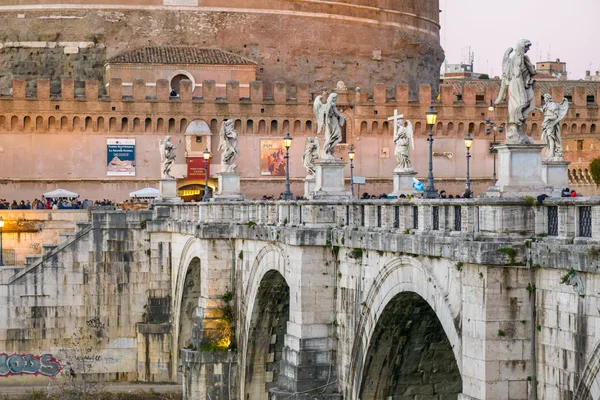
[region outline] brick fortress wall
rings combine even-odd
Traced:
[[[213,173],[219,169],[218,130],[222,119],[234,118],[240,135],[241,158],[237,160],[242,176],[242,190],[251,198],[258,198],[265,194],[278,194],[283,186],[283,178],[261,177],[259,163],[260,139],[282,138],[289,130],[294,138],[291,154],[291,171],[293,193],[302,194],[302,180],[306,173],[301,163],[305,137],[316,133],[312,104],[314,96],[321,93],[303,84],[288,86],[283,83],[275,83],[272,97],[264,95],[264,84],[257,80],[250,84],[250,98],[240,98],[238,82],[228,81],[225,98],[216,98],[214,81],[203,81],[202,97],[192,97],[190,81],[183,81],[180,98],[169,97],[167,80],[158,81],[156,97],[147,96],[145,82],[139,79],[134,82],[133,96],[123,97],[120,80],[111,81],[111,96],[99,95],[98,81],[86,81],[84,95],[75,95],[73,80],[62,80],[60,96],[50,95],[50,81],[37,81],[35,98],[26,96],[26,80],[15,80],[12,87],[13,96],[0,98],[0,145],[1,197],[20,199],[37,197],[46,190],[59,186],[74,190],[91,199],[108,197],[118,200],[127,199],[129,191],[158,184],[159,174],[158,141],[170,133],[181,144],[187,125],[194,119],[204,119],[212,130]],[[337,147],[337,154],[347,160],[348,144],[354,144],[356,149],[355,175],[368,177],[366,191],[376,193],[391,191],[391,177],[396,161],[393,155],[392,128],[386,119],[397,109],[413,122],[416,136],[416,148],[411,158],[421,180],[427,176],[427,129],[424,116],[431,103],[432,91],[430,85],[420,85],[417,100],[410,100],[408,85],[398,85],[392,88],[377,84],[372,94],[346,90],[339,92],[338,107],[348,120],[345,142]],[[483,191],[490,184],[493,157],[489,149],[492,138],[485,134],[485,118],[494,116],[488,110],[489,101],[495,98],[497,89],[490,87],[479,95],[475,86],[465,85],[459,102],[451,85],[441,85],[440,102],[435,103],[439,121],[434,130],[434,171],[438,188],[459,194],[464,186],[465,162],[464,136],[470,131],[475,138],[471,170],[476,192]],[[572,94],[573,103],[563,125],[566,158],[572,161],[571,176],[587,176],[587,162],[597,155],[597,139],[599,89],[591,105],[585,91],[574,88]],[[106,177],[106,138],[136,138],[136,177]],[[527,130],[536,140],[540,139],[541,114],[537,111],[530,119]],[[497,108],[496,118],[499,123],[506,118],[506,104]],[[185,163],[184,144],[179,147],[178,163]],[[552,96],[557,99],[563,96],[562,88],[552,88]],[[579,141],[583,141],[582,150],[577,151]],[[543,95],[538,88],[536,99]],[[387,96],[391,90],[395,97]]]

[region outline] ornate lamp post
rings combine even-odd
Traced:
[[[471,188],[470,177],[470,171],[469,167],[471,155],[470,150],[471,146],[472,148],[473,140],[469,132],[468,134],[463,141],[465,141],[466,153],[466,180],[465,189],[470,192]]]
[[[353,165],[353,161],[355,157],[355,152],[353,146],[354,145],[350,145],[348,153],[348,156],[350,160],[350,164],[351,182],[350,181],[351,189],[351,194],[353,198],[354,196],[354,191],[353,172],[354,167]]]
[[[494,113],[494,120],[495,121],[491,122],[490,117],[486,118],[485,122],[488,127],[486,130],[486,135],[493,133],[493,141],[492,145],[493,159],[493,180],[495,185],[497,181],[496,162],[496,158],[497,150],[495,149],[496,141],[496,134],[498,131],[501,135],[504,130],[504,126],[497,127],[496,122],[496,116],[495,107],[490,100],[490,105],[487,110]]]
[[[423,193],[424,197],[429,199],[438,198],[438,192],[434,185],[433,168],[433,150],[432,146],[433,142],[433,127],[436,123],[437,119],[437,113],[434,109],[432,103],[429,110],[426,113],[426,122],[430,129],[429,132],[429,138],[427,139],[429,143],[429,171],[427,181],[427,185]]]
[[[285,155],[286,163],[286,179],[285,190],[282,196],[283,200],[292,200],[293,196],[290,189],[289,170],[290,163],[289,162],[289,149],[292,144],[292,138],[288,132],[284,138],[284,146],[286,149],[286,157]]]
[[[4,226],[4,222],[2,217],[0,217],[0,267],[5,265],[3,263],[2,246],[2,230]]]
[[[206,148],[206,149],[203,153],[203,157],[205,161],[206,168],[205,173],[205,185],[204,194],[202,200],[202,201],[206,202],[209,201],[210,197],[208,183],[208,175],[209,171],[208,164],[210,161],[212,155],[208,148]]]

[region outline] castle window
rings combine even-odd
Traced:
[[[577,140],[577,151],[583,151],[583,142],[585,141],[581,140]]]

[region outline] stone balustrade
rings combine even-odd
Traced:
[[[600,198],[583,198],[547,199],[540,205],[535,203],[533,199],[470,199],[428,200],[420,199],[348,201],[333,202],[323,201],[261,201],[190,203],[169,206],[169,216],[175,220],[196,221],[202,224],[220,223],[317,227],[347,227],[355,229],[384,230],[408,233],[422,233],[444,235],[462,235],[474,238],[516,238],[542,237],[565,244],[573,243],[580,244],[593,243],[600,240]],[[167,211],[164,206],[157,205],[159,215]]]

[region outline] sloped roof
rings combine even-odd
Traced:
[[[201,64],[224,65],[256,65],[257,63],[233,53],[213,48],[201,48],[182,46],[154,46],[152,47],[144,47],[123,53],[108,60],[107,64]]]
[[[595,96],[598,88],[600,88],[600,82],[577,80],[569,80],[567,81],[535,81],[536,88],[541,89],[542,93],[550,93],[552,87],[562,87],[566,96],[571,96],[574,88],[577,87],[585,87],[588,96]],[[464,86],[475,86],[477,94],[484,95],[487,87],[495,87],[499,89],[501,81],[499,79],[489,80],[476,80],[448,80],[443,83],[453,85],[454,95],[462,95]]]

